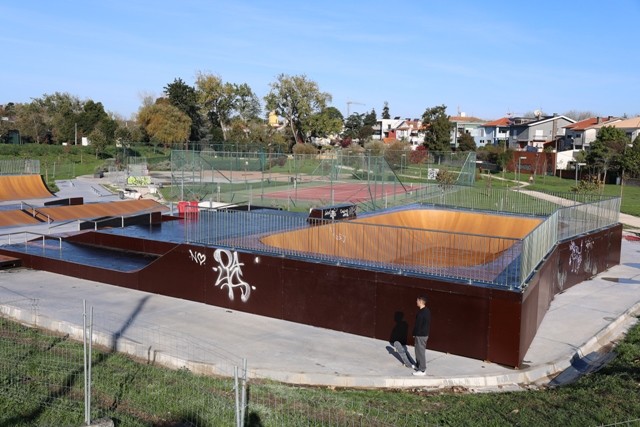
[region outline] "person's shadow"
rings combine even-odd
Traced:
[[[389,341],[390,345],[386,347],[388,352],[396,358],[401,363],[405,364],[401,354],[397,352],[395,343],[398,342],[408,361],[414,366],[415,362],[409,353],[406,348],[409,329],[409,325],[404,319],[404,314],[401,310],[394,313],[394,320],[395,324],[391,332]]]

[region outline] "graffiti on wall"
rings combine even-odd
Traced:
[[[226,287],[228,291],[229,300],[234,301],[234,289],[240,288],[242,302],[248,302],[252,290],[255,290],[255,287],[250,285],[242,279],[242,267],[244,264],[239,261],[237,252],[233,252],[223,249],[217,249],[214,253],[214,258],[218,264],[218,267],[212,267],[213,271],[218,272],[218,277],[214,285],[222,289]]]
[[[146,186],[151,184],[151,178],[148,176],[129,176],[127,179],[127,184],[131,186]]]
[[[205,264],[206,260],[206,255],[200,252],[196,251],[189,250],[190,257],[190,261],[191,260],[195,262],[199,265],[201,266]]]
[[[582,241],[581,240],[579,245],[572,241],[571,241],[569,249],[570,252],[569,259],[570,272],[575,273],[579,273],[580,267],[584,265],[583,271],[593,274],[597,271],[597,267],[594,262],[592,266],[591,253],[594,247],[594,243],[593,239],[589,238]]]
[[[573,273],[578,273],[580,267],[582,262],[583,243],[581,242],[579,247],[574,241],[571,241],[569,249],[570,253],[569,257],[569,261],[570,271]]]
[[[211,267],[213,271],[219,273],[214,286],[222,289],[227,288],[229,298],[232,302],[235,296],[234,291],[237,287],[240,289],[242,302],[247,302],[251,294],[251,290],[255,290],[255,287],[250,285],[242,279],[242,267],[244,264],[239,261],[237,252],[233,252],[222,249],[216,249],[214,253],[214,259],[218,265],[217,267]],[[207,256],[201,252],[189,249],[189,259],[200,266],[206,265]]]

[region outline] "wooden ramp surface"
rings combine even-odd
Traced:
[[[21,210],[9,210],[7,211],[0,211],[0,227],[23,225],[35,224],[40,223],[40,221],[27,213]]]
[[[88,219],[115,216],[129,215],[140,213],[158,211],[163,212],[168,211],[167,207],[153,200],[143,199],[139,200],[118,201],[110,202],[56,207],[38,208],[37,211],[40,218],[47,217],[52,221],[61,221],[77,219]]]
[[[49,190],[43,180],[41,175],[15,175],[11,176],[0,176],[0,201],[15,201],[39,198],[49,198],[54,196]]]
[[[378,262],[389,262],[437,267],[460,266],[471,266],[489,263],[511,248],[515,242],[529,234],[542,220],[533,218],[442,210],[409,210],[370,216],[351,221],[340,221],[267,236],[260,239],[265,245],[302,252]]]
[[[65,206],[38,208],[31,208],[26,211],[18,210],[14,210],[0,211],[0,227],[6,227],[22,225],[29,225],[33,224],[81,219],[92,219],[105,217],[126,216],[150,212],[167,212],[169,208],[153,200],[144,200],[116,201],[112,202]]]

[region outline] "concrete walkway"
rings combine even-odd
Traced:
[[[553,377],[571,366],[572,358],[582,358],[607,346],[621,337],[635,323],[640,312],[640,242],[624,239],[621,264],[555,297],[519,370],[483,361],[427,350],[428,376],[417,377],[396,358],[387,342],[229,310],[203,304],[146,293],[46,272],[23,269],[0,271],[0,306],[5,315],[27,322],[37,321],[38,326],[81,337],[83,299],[93,308],[96,318],[94,331],[102,344],[114,346],[121,350],[174,367],[188,366],[190,370],[228,375],[246,358],[250,378],[266,378],[296,384],[342,387],[411,388],[439,388],[457,386],[473,390],[511,390],[544,385]]]

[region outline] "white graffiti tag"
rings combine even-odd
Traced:
[[[222,288],[227,287],[230,301],[234,301],[234,288],[240,288],[241,292],[241,300],[246,303],[250,296],[251,290],[256,288],[242,280],[242,272],[241,268],[244,264],[239,262],[237,251],[232,254],[229,250],[217,249],[214,253],[214,258],[220,267],[215,267],[211,268],[219,274],[215,284],[216,287],[220,286]]]
[[[582,258],[583,242],[578,246],[572,241],[569,248],[570,251],[569,264],[572,273],[578,273],[579,269],[582,262]]]
[[[206,262],[206,255],[202,253],[195,251],[189,250],[190,258],[191,260],[195,262],[201,266]]]

